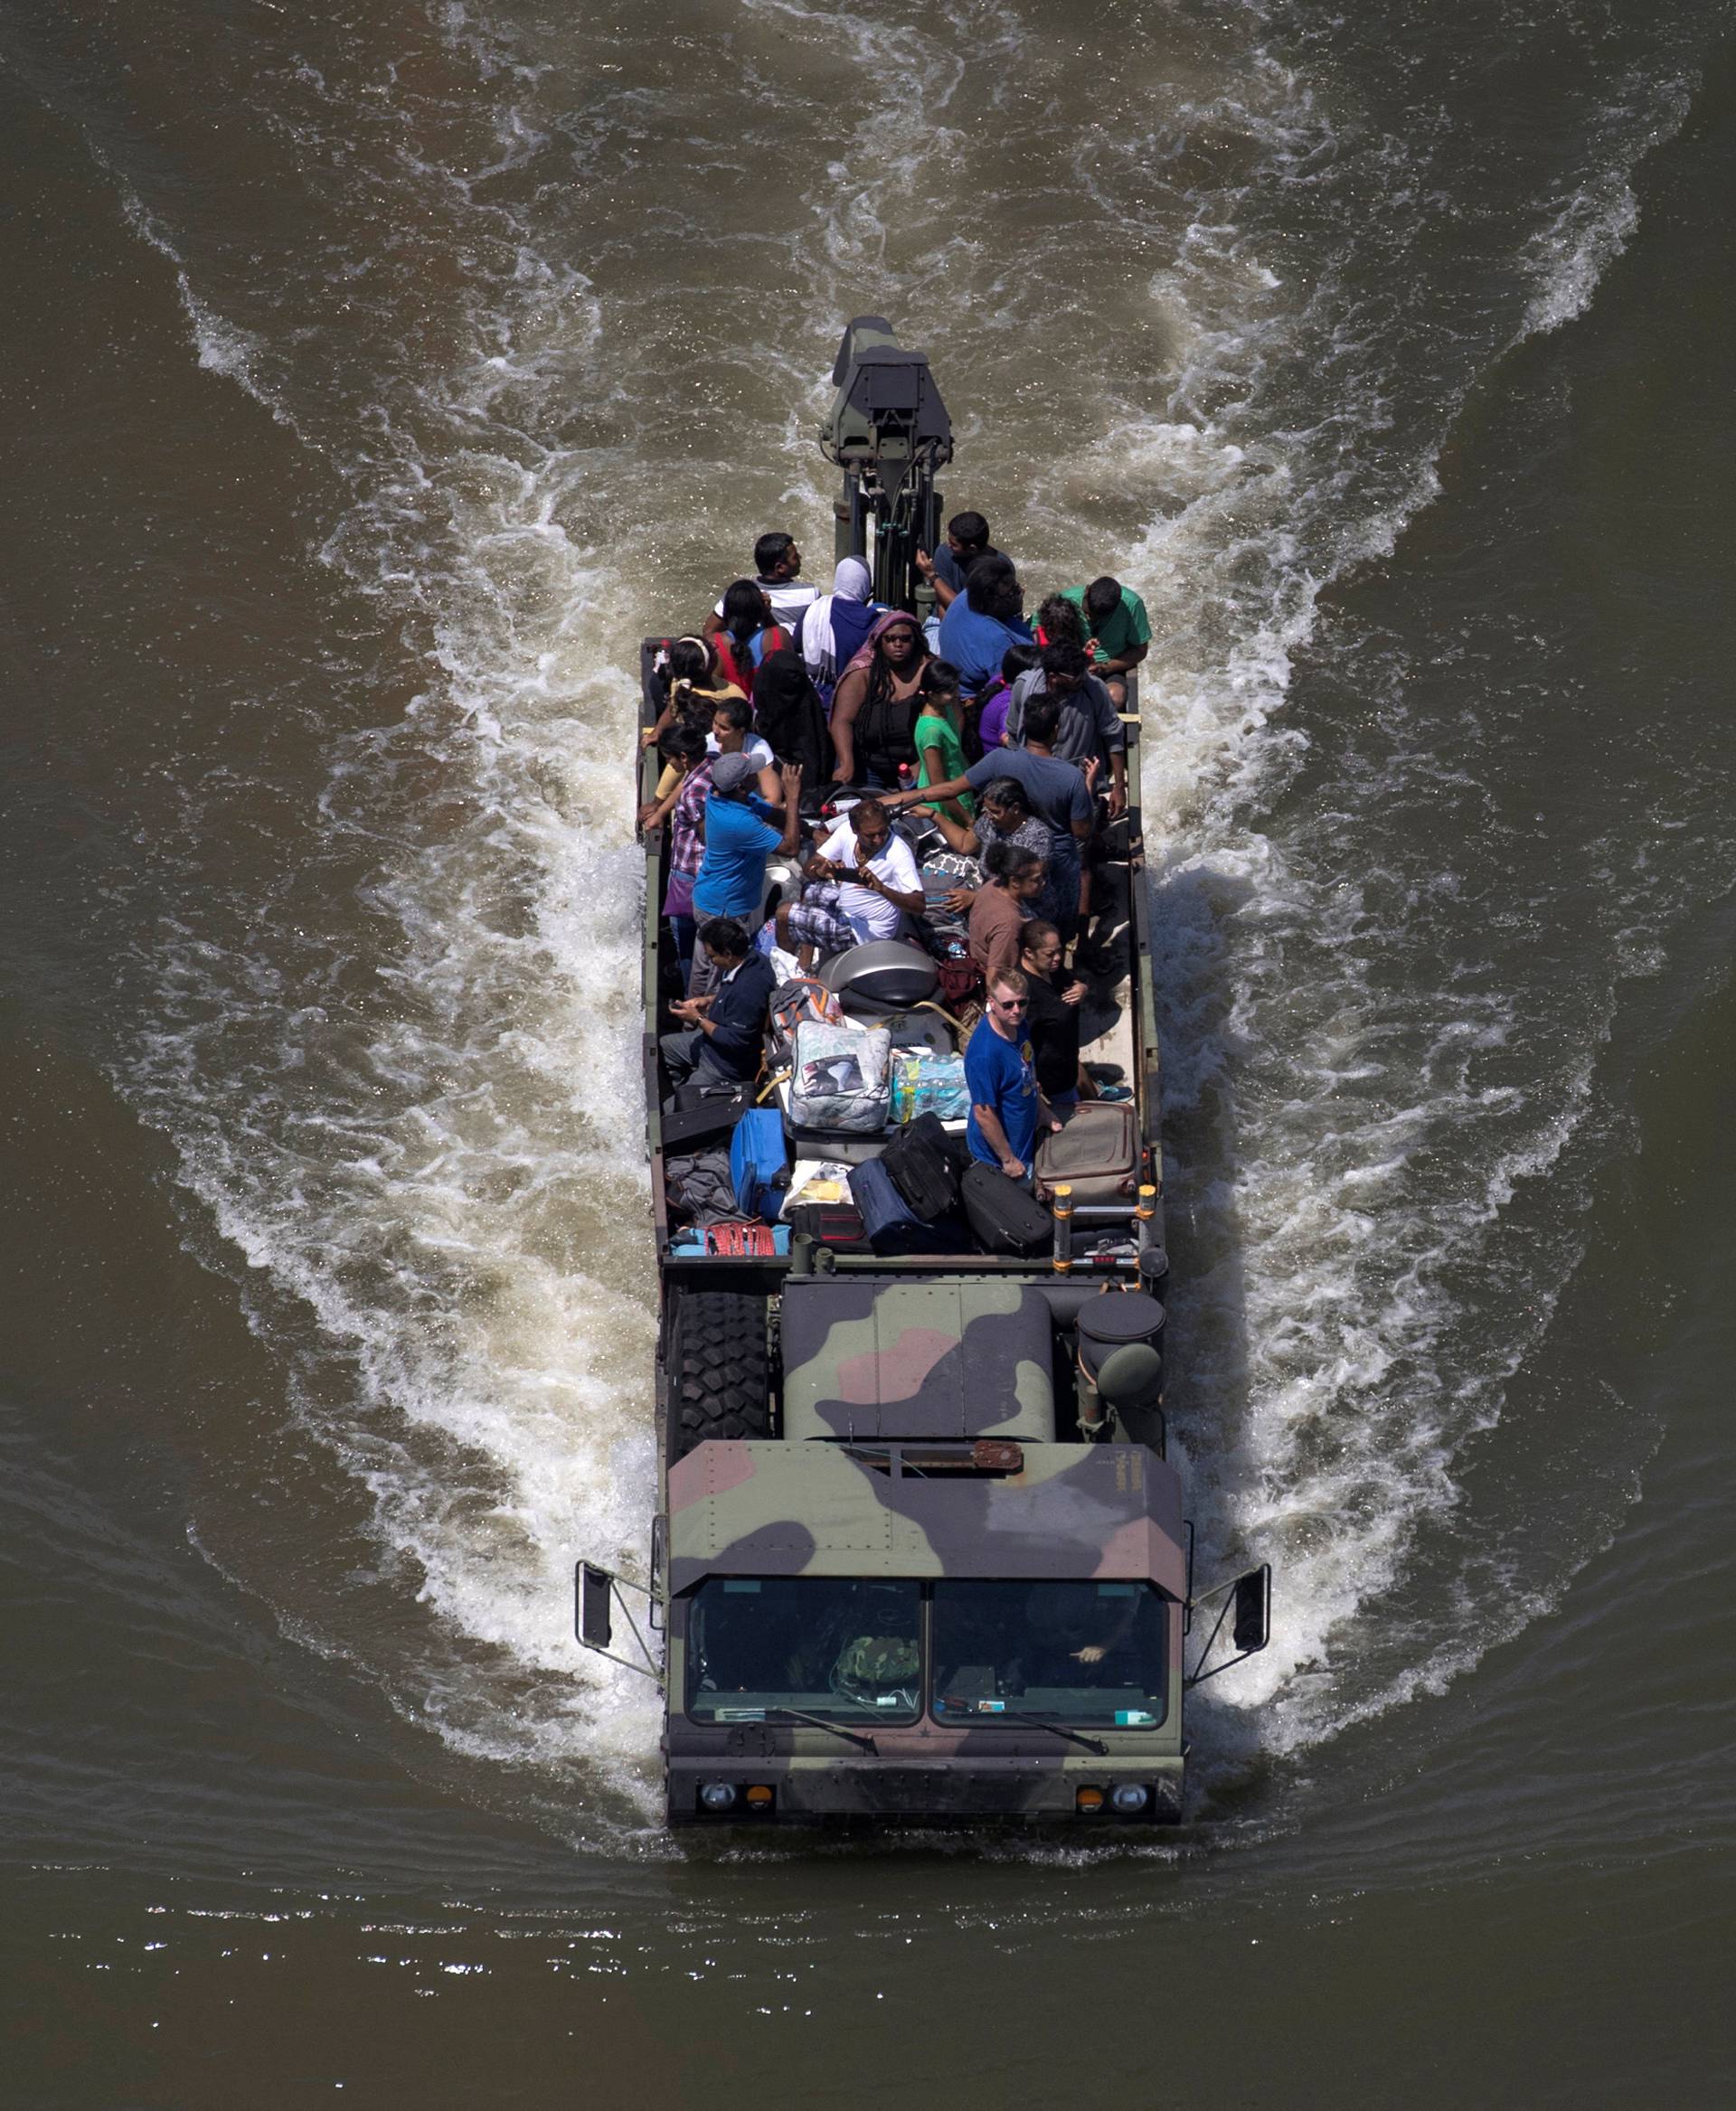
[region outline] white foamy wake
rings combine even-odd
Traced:
[[[1271,1559],[1278,1575],[1279,1616],[1269,1653],[1210,1687],[1200,1735],[1206,1749],[1295,1748],[1448,1680],[1538,1609],[1539,1597],[1447,1584],[1441,1616],[1403,1627],[1412,1657],[1401,1672],[1316,1683],[1315,1669],[1378,1636],[1423,1531],[1448,1519],[1461,1500],[1456,1461],[1466,1438],[1499,1418],[1505,1384],[1546,1324],[1574,1255],[1536,1253],[1532,1304],[1505,1343],[1469,1352],[1455,1288],[1522,1182],[1552,1167],[1587,1110],[1591,1064],[1522,1089],[1486,1068],[1515,1027],[1515,1004],[1454,980],[1403,990],[1430,937],[1376,920],[1357,864],[1356,816],[1365,796],[1346,787],[1332,843],[1254,825],[1307,755],[1307,730],[1284,721],[1295,655],[1316,633],[1318,597],[1338,577],[1392,551],[1407,521],[1434,496],[1440,439],[1480,368],[1470,364],[1404,449],[1384,449],[1406,330],[1398,313],[1365,359],[1344,357],[1368,327],[1346,257],[1318,271],[1295,301],[1242,219],[1247,188],[1197,214],[1175,269],[1153,283],[1179,310],[1180,374],[1161,416],[1131,419],[1105,437],[1104,452],[1163,491],[1164,504],[1122,571],[1146,590],[1158,636],[1143,690],[1147,827],[1163,846],[1155,872],[1173,1210],[1196,1280],[1181,1287],[1182,1424],[1208,1563]],[[1684,113],[1678,85],[1646,98],[1646,122],[1625,107],[1590,145],[1614,157],[1528,244],[1524,267],[1536,283],[1518,337],[1578,315],[1635,225],[1632,166]],[[1278,104],[1247,118],[1311,182],[1359,157],[1305,83],[1285,81]],[[1269,377],[1311,341],[1335,385],[1308,413],[1306,388],[1274,437]],[[1446,1161],[1458,1180],[1431,1187],[1415,1169]],[[1488,357],[1517,339],[1490,316]]]
[[[817,529],[826,497],[807,431],[835,328],[852,312],[882,307],[965,393],[954,504],[982,503],[1040,587],[1114,568],[1146,596],[1159,636],[1143,690],[1171,1094],[1180,1136],[1170,1186],[1200,1273],[1182,1291],[1206,1555],[1269,1554],[1283,1570],[1280,1639],[1266,1658],[1207,1691],[1287,1746],[1325,1734],[1354,1710],[1295,1680],[1402,1571],[1420,1521],[1454,1504],[1454,1447],[1498,1406],[1498,1371],[1467,1395],[1438,1373],[1455,1311],[1444,1280],[1524,1173],[1558,1148],[1573,1104],[1519,1107],[1477,1069],[1509,1028],[1497,1001],[1447,1000],[1422,1048],[1380,989],[1357,883],[1318,872],[1251,817],[1306,755],[1306,730],[1284,722],[1292,665],[1327,583],[1392,543],[1434,488],[1434,458],[1477,359],[1397,429],[1406,316],[1356,288],[1354,220],[1296,263],[1276,197],[1364,193],[1392,167],[1323,89],[1258,49],[1193,47],[1155,84],[1128,52],[1109,88],[1132,113],[1111,137],[1012,93],[1045,40],[1016,9],[808,8],[793,0],[741,0],[731,70],[709,75],[694,105],[747,130],[770,108],[816,139],[784,279],[750,278],[763,362],[788,374],[787,409],[739,422],[743,456],[784,450],[786,504]],[[570,1635],[570,1562],[580,1550],[637,1566],[654,1499],[648,1390],[652,1335],[637,1072],[638,879],[621,759],[631,740],[637,635],[691,606],[703,574],[645,555],[684,500],[716,505],[725,569],[760,525],[655,451],[642,337],[672,313],[694,361],[716,350],[719,255],[693,247],[693,282],[658,289],[580,253],[553,203],[573,135],[548,64],[457,6],[437,18],[490,139],[467,162],[397,144],[379,184],[392,212],[438,222],[465,270],[438,363],[382,340],[377,401],[322,404],[270,346],[211,312],[170,237],[140,206],[135,224],[175,268],[201,358],[332,457],[354,495],[324,554],[429,668],[403,720],[335,747],[327,825],[381,845],[368,905],[393,934],[377,969],[391,1002],[344,1015],[209,956],[195,929],[171,948],[167,982],[285,1024],[274,1056],[225,1088],[200,1030],[172,1023],[152,1043],[137,1086],[225,1236],[341,1350],[352,1385],[306,1384],[301,1411],[370,1489],[380,1541],[409,1563],[450,1651],[393,1666],[391,1690],[457,1746],[503,1758],[599,1758],[637,1796],[656,1733],[643,1692],[577,1651]],[[574,155],[601,183],[658,154],[670,212],[706,230],[712,173],[672,146],[669,114],[627,92],[598,105]],[[1549,327],[1602,263],[1620,245],[1626,174],[1603,209],[1540,244],[1530,328]],[[1424,1144],[1494,1135],[1458,1191],[1420,1205],[1406,1171]],[[1089,313],[1071,301],[1087,261],[1115,286]],[[315,1105],[296,1097],[310,1041],[324,1060]],[[342,110],[342,92],[307,74],[306,92]]]
[[[1527,243],[1522,262],[1536,287],[1524,311],[1515,340],[1551,332],[1583,315],[1611,263],[1624,251],[1638,223],[1638,207],[1631,180],[1642,155],[1676,132],[1686,116],[1691,94],[1689,83],[1680,77],[1652,82],[1637,77],[1599,115],[1593,132],[1604,163],[1561,200]]]
[[[203,365],[237,384],[333,457],[354,496],[321,554],[422,654],[429,679],[400,721],[335,743],[323,825],[379,847],[364,908],[396,935],[373,969],[386,995],[359,1008],[285,983],[268,963],[218,956],[194,920],[165,935],[162,974],[170,1018],[147,1040],[131,1084],[175,1136],[185,1181],[275,1299],[314,1315],[320,1352],[295,1360],[298,1411],[372,1494],[374,1533],[433,1617],[408,1660],[373,1663],[397,1704],[461,1748],[499,1759],[595,1759],[640,1808],[657,1728],[647,1685],[579,1650],[571,1635],[572,1561],[580,1551],[642,1573],[654,1480],[649,1402],[656,1305],[643,1235],[646,1209],[637,1045],[641,877],[623,760],[634,740],[638,604],[621,551],[586,541],[569,525],[599,457],[559,443],[562,417],[610,387],[598,351],[601,315],[580,274],[539,255],[518,217],[464,194],[510,165],[526,127],[510,95],[494,112],[503,154],[463,181],[411,155],[399,158],[403,210],[446,214],[472,254],[447,370],[400,377],[344,431],[329,403],[298,419],[296,376],[202,299],[171,236],[140,207],[133,224],[173,266]],[[239,1070],[213,1059],[216,1016],[261,1054]],[[311,1639],[371,1656],[316,1616]],[[341,958],[352,911],[339,902],[329,948]],[[478,33],[454,11],[452,31],[475,54]]]

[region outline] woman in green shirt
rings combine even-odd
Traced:
[[[958,731],[962,712],[960,671],[949,662],[934,658],[925,666],[918,686],[921,707],[911,731],[919,759],[918,789],[962,777],[967,766]],[[969,827],[975,810],[974,797],[967,791],[923,809],[941,813],[961,827]]]

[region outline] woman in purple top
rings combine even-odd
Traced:
[[[1040,654],[1035,646],[1020,645],[1009,648],[1003,657],[999,674],[980,699],[980,712],[977,722],[977,738],[984,751],[1004,745],[1005,723],[1010,706],[1013,684],[1020,674],[1039,664]]]

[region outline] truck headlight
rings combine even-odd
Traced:
[[[709,1782],[700,1786],[699,1801],[703,1809],[712,1812],[722,1812],[732,1808],[737,1799],[737,1790],[734,1785],[722,1782]]]
[[[1112,1806],[1118,1813],[1131,1814],[1145,1810],[1150,1800],[1150,1791],[1146,1786],[1134,1784],[1118,1784],[1112,1788],[1110,1798]]]

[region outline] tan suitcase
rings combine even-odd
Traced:
[[[1036,1151],[1034,1170],[1041,1190],[1045,1192],[1064,1183],[1071,1186],[1073,1202],[1083,1205],[1106,1205],[1131,1200],[1135,1194],[1137,1145],[1136,1110],[1132,1101],[1082,1101],[1061,1130],[1043,1135]]]

